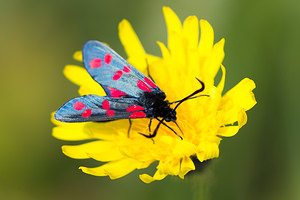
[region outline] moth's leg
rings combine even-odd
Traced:
[[[183,132],[176,121],[173,121],[181,132],[182,134],[183,136],[184,134]]]
[[[180,135],[175,132],[177,131],[175,131],[169,126],[165,123],[164,124],[163,120],[159,120],[158,118],[155,118],[159,121],[161,121],[159,122],[168,128],[173,132],[182,140],[184,139],[180,136]],[[179,126],[177,127],[181,130],[179,127]]]
[[[129,136],[132,125],[132,122],[130,118],[129,120],[129,124],[128,133],[128,138]]]
[[[158,118],[154,118],[157,119],[159,122],[155,129],[153,133],[151,135],[151,131],[149,135],[144,134],[142,133],[138,133],[140,134],[147,138],[150,138],[151,139],[155,137],[161,124],[163,123],[163,120],[159,120]]]
[[[151,126],[153,118],[150,118],[150,123],[149,121],[148,127],[150,135],[151,135]]]

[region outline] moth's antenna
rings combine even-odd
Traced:
[[[188,100],[193,99],[204,96],[209,97],[209,95],[198,95],[198,96],[187,98],[189,99],[185,99]],[[174,104],[179,102],[183,100],[179,100],[177,101],[167,103],[170,104]]]
[[[205,86],[203,82],[196,77],[197,80],[199,81],[202,86],[202,87],[186,97],[181,100],[179,100],[177,105],[175,106],[174,110],[176,110],[180,104],[189,99],[193,99],[191,97],[195,98],[197,97],[192,97],[195,95],[201,92],[205,89]]]

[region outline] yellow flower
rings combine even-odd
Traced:
[[[147,174],[141,174],[140,179],[147,183],[164,178],[168,175],[177,175],[182,179],[187,172],[196,169],[191,157],[196,156],[200,162],[219,156],[219,144],[223,137],[229,137],[235,135],[238,131],[247,121],[246,111],[252,108],[257,103],[251,90],[255,89],[255,83],[247,77],[224,95],[222,95],[225,81],[225,68],[222,64],[224,56],[224,38],[214,45],[214,33],[210,24],[204,20],[200,20],[201,38],[199,43],[199,20],[194,16],[188,17],[182,25],[175,13],[169,7],[162,7],[168,30],[168,49],[163,43],[158,42],[163,57],[157,57],[146,53],[134,31],[127,20],[121,21],[119,25],[119,35],[128,57],[130,63],[146,75],[148,63],[150,74],[162,91],[166,92],[167,98],[170,102],[182,99],[201,87],[195,77],[205,82],[205,89],[202,93],[210,97],[201,97],[186,101],[177,110],[177,122],[183,133],[183,141],[165,126],[161,126],[156,137],[152,140],[140,135],[139,133],[149,134],[148,129],[149,119],[134,119],[132,129],[128,138],[127,132],[129,124],[128,120],[120,120],[102,123],[93,122],[79,123],[64,123],[56,121],[52,115],[52,121],[56,126],[53,130],[53,136],[59,139],[72,141],[93,140],[79,145],[66,145],[62,147],[63,153],[70,157],[77,159],[91,158],[106,163],[96,168],[80,167],[83,172],[97,176],[108,176],[112,179],[123,177],[135,169],[147,168],[151,163],[158,161],[157,170],[153,177]],[[69,65],[64,68],[64,73],[68,79],[80,86],[79,95],[93,94],[105,96],[102,87],[92,79],[83,67]],[[215,84],[214,79],[220,68],[222,72],[221,82]],[[74,59],[81,61],[81,52],[75,52]],[[181,133],[173,123],[168,123],[169,126]],[[152,128],[158,123],[153,122]]]

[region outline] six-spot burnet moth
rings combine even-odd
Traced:
[[[86,42],[83,47],[82,53],[84,66],[92,78],[103,87],[107,96],[89,95],[82,96],[70,100],[57,110],[54,116],[56,120],[63,122],[86,122],[91,121],[102,122],[121,119],[150,118],[149,129],[149,135],[139,133],[148,138],[154,138],[161,124],[167,127],[182,139],[183,138],[164,122],[174,122],[180,130],[176,122],[176,110],[180,104],[187,100],[207,95],[194,96],[204,90],[204,83],[198,79],[201,84],[201,88],[181,100],[173,102],[165,101],[166,95],[152,80],[150,73],[148,78],[131,65],[114,51],[106,45],[98,41],[91,40]],[[150,127],[153,119],[160,121],[152,133]],[[177,104],[174,108],[170,108],[171,104]],[[131,120],[129,130],[131,126]]]

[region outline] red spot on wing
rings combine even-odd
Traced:
[[[156,88],[158,86],[152,82],[149,78],[145,77],[144,78],[145,82],[153,88]]]
[[[141,80],[140,79],[137,83],[137,86],[142,90],[150,92],[153,91],[149,88],[151,87],[149,87]]]
[[[131,113],[129,117],[130,118],[141,118],[146,117],[146,114],[143,112],[133,112],[135,113]]]
[[[82,113],[82,117],[88,117],[92,114],[91,109],[87,109]]]
[[[103,109],[108,110],[109,110],[110,107],[109,102],[108,100],[104,100],[102,103],[102,105]]]
[[[111,91],[111,96],[114,97],[118,97],[127,95],[127,94],[123,92],[116,89],[115,89]]]
[[[118,97],[127,95],[127,94],[121,91],[110,87],[104,86],[103,87],[109,90],[109,94],[107,95],[111,95],[113,97]]]
[[[114,80],[118,80],[123,74],[124,73],[120,70],[116,72],[112,79]]]
[[[113,97],[118,97],[127,95],[126,93],[121,91],[114,88],[109,87],[105,86],[102,87],[105,89],[105,90],[108,96],[109,95]]]
[[[85,104],[81,102],[78,101],[74,103],[73,106],[75,110],[82,110],[85,106]]]
[[[100,58],[96,58],[94,59],[91,61],[90,61],[89,65],[90,63],[91,68],[96,68],[101,67],[102,63],[101,64],[102,60]]]
[[[137,105],[133,105],[126,109],[127,112],[131,112],[136,111],[145,110],[145,108]]]
[[[104,61],[106,64],[110,64],[112,60],[112,56],[108,53],[104,56]]]
[[[115,113],[115,111],[111,110],[107,110],[106,115],[110,116],[108,117],[113,117]]]
[[[131,70],[130,66],[124,66],[123,70],[125,73],[129,73]]]

